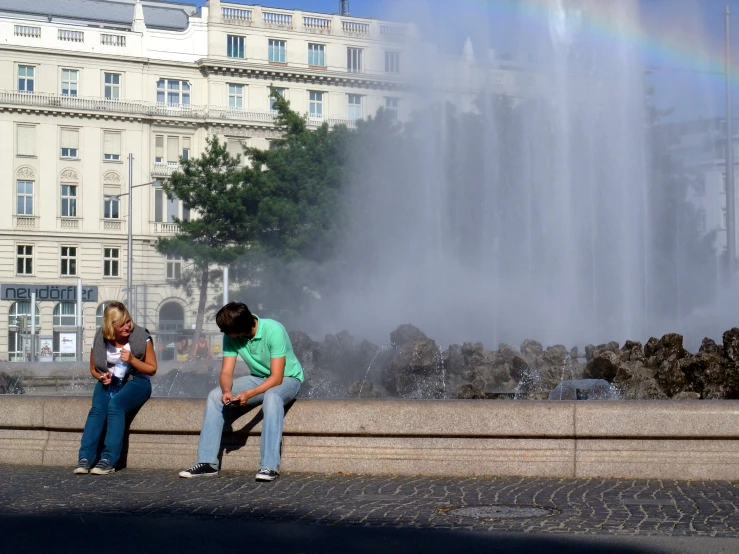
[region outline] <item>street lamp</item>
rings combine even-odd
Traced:
[[[132,267],[133,263],[132,242],[132,214],[133,210],[132,189],[154,184],[158,181],[149,182],[133,186],[133,155],[129,154],[128,158],[129,162],[129,191],[115,196],[119,201],[122,196],[128,195],[128,221],[127,244],[128,251],[127,270],[127,288],[126,286],[128,309],[135,316],[135,306],[133,305],[132,282]]]

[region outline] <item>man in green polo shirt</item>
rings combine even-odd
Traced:
[[[222,367],[220,375],[220,387],[211,391],[208,397],[198,447],[198,460],[192,468],[179,473],[180,477],[187,478],[218,475],[218,458],[225,413],[236,408],[262,404],[263,418],[260,450],[261,454],[260,464],[256,479],[260,481],[271,481],[279,477],[280,454],[285,404],[296,397],[303,380],[303,370],[293,351],[290,339],[283,325],[274,320],[256,317],[244,303],[232,302],[222,307],[216,315],[216,323],[224,334]],[[233,376],[237,355],[243,359],[250,371],[250,375],[234,379]]]

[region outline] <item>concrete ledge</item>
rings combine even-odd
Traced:
[[[286,413],[283,446],[283,470],[294,471],[429,475],[512,475],[558,477],[613,477],[705,479],[739,479],[739,401],[563,402],[495,401],[299,400]],[[81,433],[91,403],[88,397],[44,397],[1,395],[0,400],[0,463],[74,466]],[[130,467],[182,468],[193,464],[205,400],[153,398],[143,407],[131,426],[126,463]],[[257,469],[261,412],[260,408],[239,416],[223,437],[223,469]]]

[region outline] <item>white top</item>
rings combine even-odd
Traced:
[[[115,374],[114,370],[115,364],[120,360],[122,348],[130,351],[130,345],[126,344],[121,348],[117,348],[109,341],[105,340],[107,359],[107,369]],[[136,375],[145,379],[150,380],[151,376],[140,373]],[[125,375],[121,376],[115,375],[120,378],[126,377]],[[147,338],[147,342],[151,341],[151,338]],[[131,367],[129,363],[129,373],[131,369]]]

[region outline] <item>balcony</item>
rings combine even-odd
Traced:
[[[95,97],[80,97],[50,93],[31,93],[15,91],[0,90],[0,105],[23,106],[60,109],[75,112],[101,113],[123,116],[134,115],[155,118],[179,118],[201,121],[220,120],[271,125],[274,121],[275,113],[268,110],[242,109],[214,106],[167,104],[152,102],[117,100]],[[326,119],[330,125],[339,124],[348,124],[351,120],[340,117]],[[308,124],[322,125],[323,120],[312,121]],[[170,175],[172,170],[163,175]]]
[[[38,216],[25,216],[21,215],[19,216],[14,216],[14,227],[24,229],[34,229],[38,227]]]
[[[155,230],[155,234],[177,234],[179,231],[179,225],[169,222],[154,222]]]
[[[76,42],[80,43],[84,42],[84,32],[82,31],[63,29],[58,29],[58,40],[61,41],[72,42]]]
[[[174,172],[180,169],[179,163],[155,162],[152,167],[151,173],[152,177],[167,177],[171,176]]]
[[[80,219],[75,218],[60,217],[58,220],[60,229],[75,230],[80,229]]]
[[[41,28],[34,26],[18,25],[14,25],[14,35],[27,38],[41,38]]]
[[[117,35],[101,33],[100,37],[100,41],[101,45],[120,47],[126,47],[126,36],[122,35]]]
[[[229,23],[246,24],[251,23],[252,19],[252,11],[247,9],[233,8],[222,7],[222,17],[225,22]]]
[[[111,232],[122,232],[123,228],[123,224],[122,220],[118,219],[119,220],[111,219],[102,219],[101,222],[101,230]]]

